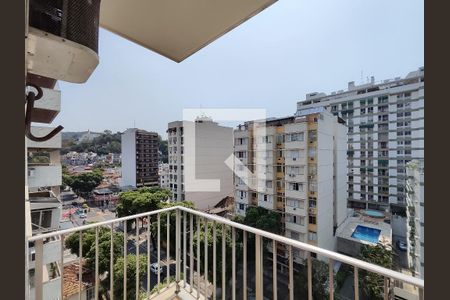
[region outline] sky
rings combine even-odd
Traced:
[[[280,117],[294,114],[297,102],[305,99],[306,92],[330,92],[347,89],[347,82],[363,83],[373,75],[376,81],[404,76],[424,65],[424,2],[417,0],[313,0],[280,0],[270,7],[180,63],[176,63],[164,57],[100,28],[99,49],[100,64],[85,84],[60,82],[62,109],[53,124],[65,126],[64,131],[103,131],[107,129],[115,132],[134,127],[157,132],[165,139],[168,122],[182,119],[183,108],[251,108],[266,109],[267,117]]]

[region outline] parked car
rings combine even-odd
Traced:
[[[162,273],[163,272],[163,268],[161,265],[160,267],[158,263],[153,263],[152,265],[151,263],[150,271],[154,273],[154,274],[158,274],[158,270],[159,268],[159,273]]]
[[[85,213],[81,213],[79,216],[79,217],[85,219],[83,218],[87,218],[87,215]]]
[[[398,240],[396,244],[398,249],[402,251],[407,251],[407,243],[404,241]]]

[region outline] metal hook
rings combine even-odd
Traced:
[[[37,142],[43,142],[48,140],[52,138],[57,134],[61,132],[64,127],[60,125],[54,129],[48,134],[42,137],[37,137],[32,134],[31,129],[31,118],[32,112],[34,108],[34,101],[40,99],[43,95],[42,89],[38,86],[33,84],[27,83],[27,87],[28,86],[32,87],[37,90],[37,95],[31,91],[27,93],[26,100],[27,106],[26,110],[25,121],[25,135],[31,140]]]

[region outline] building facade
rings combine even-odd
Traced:
[[[208,118],[198,118],[194,121],[176,121],[168,124],[168,146],[169,178],[169,187],[172,192],[172,196],[171,201],[192,201],[197,209],[204,210],[211,208],[224,198],[233,194],[233,178],[232,167],[228,167],[225,162],[233,153],[233,128],[221,126],[214,122]],[[196,186],[195,180],[213,180],[219,183],[216,189],[207,190],[200,186]],[[187,127],[192,129],[192,135],[187,136]],[[190,178],[185,178],[185,174],[189,174]],[[190,151],[188,156],[186,150]]]
[[[408,177],[406,186],[407,194],[407,245],[408,263],[415,276],[423,278],[424,276],[424,205],[424,168],[423,161],[414,160],[407,164],[406,172]]]
[[[305,100],[297,103],[297,112],[320,107],[325,107],[334,114],[339,116],[346,120],[348,127],[348,207],[356,208],[382,210],[389,210],[393,212],[405,212],[406,204],[406,164],[413,159],[424,159],[424,67],[415,71],[411,72],[405,77],[376,83],[372,76],[370,83],[359,85],[349,82],[347,91],[332,92],[330,96],[323,93],[311,93],[307,95]]]
[[[135,187],[152,186],[159,186],[158,175],[159,147],[159,141],[158,134],[154,132],[147,132],[147,131],[135,128],[131,128],[122,133],[121,142],[122,175],[121,186],[131,186]]]
[[[235,172],[235,214],[245,215],[248,206],[259,206],[280,213],[282,217],[282,230],[287,237],[331,250],[336,248],[335,230],[345,219],[347,214],[346,197],[346,127],[343,120],[324,110],[320,112],[283,118],[246,122],[234,131]],[[296,259],[304,254],[297,252]]]
[[[27,173],[26,186],[27,184],[26,217],[27,229],[31,229],[32,236],[59,230],[62,207],[62,203],[60,199],[60,187],[62,183],[62,169],[60,156],[61,140],[61,132],[44,141],[35,141],[26,137],[27,158],[26,163]],[[61,244],[59,239],[51,238],[45,240],[41,243],[30,243],[28,262],[29,270],[28,277],[31,283],[36,277],[43,281],[42,292],[49,299],[57,298],[60,293],[61,281],[61,267],[60,260]],[[41,109],[40,122],[50,124],[60,110],[60,91],[53,89],[42,88],[43,94],[41,99],[36,102],[35,108]],[[55,128],[51,127],[31,126],[31,134],[36,137],[42,137],[47,135]],[[34,299],[35,288],[30,284],[30,299]],[[45,252],[42,256],[36,255],[38,247]],[[45,265],[40,269],[35,265]]]

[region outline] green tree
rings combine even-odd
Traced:
[[[111,234],[110,229],[103,227],[99,227],[99,240],[98,238],[99,245],[99,273],[102,274],[110,270],[110,256]],[[87,267],[93,269],[95,268],[95,229],[89,229],[82,232],[82,246],[83,258],[85,258]],[[118,259],[116,258],[123,256],[123,241],[124,237],[122,233],[114,232],[113,235],[113,242],[114,262]],[[80,233],[78,232],[72,234],[65,239],[65,245],[68,250],[69,248],[72,254],[79,255],[79,241]]]
[[[378,265],[390,269],[394,267],[393,251],[389,248],[381,244],[374,245],[376,246],[363,245],[360,255],[360,259],[376,265]],[[375,273],[361,270],[360,285],[363,287],[364,291],[370,299],[383,299],[384,291],[384,277]]]
[[[281,225],[281,214],[266,209],[262,207],[248,207],[246,213],[245,217],[235,217],[234,221],[242,223],[246,225],[270,232],[278,234],[280,233],[282,228]]]
[[[103,175],[99,170],[95,170],[95,171],[87,173],[83,173],[78,175],[71,175],[63,174],[63,184],[70,186],[75,193],[80,196],[85,196],[89,194],[101,183],[103,179]]]
[[[127,299],[134,299],[136,294],[136,265],[137,259],[136,255],[127,255],[127,261],[126,265],[127,273]],[[116,299],[122,299],[124,291],[123,292],[124,268],[125,262],[123,257],[119,257],[114,265],[114,294]],[[142,278],[146,275],[147,269],[147,255],[139,255],[139,277]],[[143,288],[141,286],[140,290]]]

